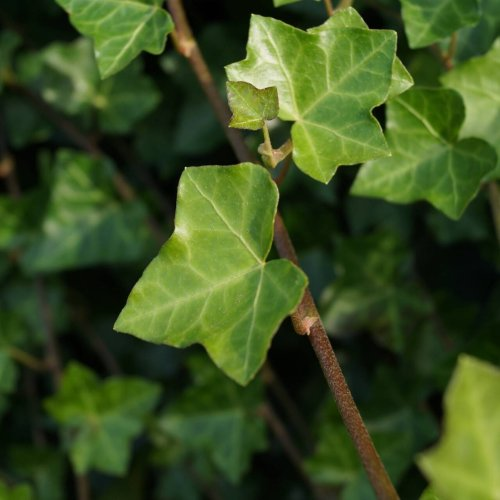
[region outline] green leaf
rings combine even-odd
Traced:
[[[263,363],[272,338],[282,320],[296,308],[301,298],[307,281],[303,273],[287,260],[264,262],[272,244],[273,225],[278,199],[278,191],[268,172],[259,166],[247,163],[228,167],[215,166],[186,168],[179,183],[175,232],[146,270],[130,294],[127,304],[116,321],[115,329],[149,341],[182,347],[198,342],[203,344],[214,361],[225,373],[241,384],[248,383]]]
[[[437,496],[432,488],[428,487],[429,488],[426,488],[420,497],[419,500],[440,500],[438,496]]]
[[[41,272],[52,272],[58,270],[88,266],[103,263],[116,263],[133,261],[142,257],[151,238],[147,228],[145,207],[138,202],[120,202],[114,193],[113,177],[113,168],[107,160],[92,158],[88,155],[67,150],[59,150],[55,160],[51,197],[45,215],[41,232],[23,253],[21,261],[23,267],[28,273]]]
[[[341,9],[335,12],[335,15],[331,16],[327,22],[320,26],[307,30],[311,33],[319,33],[330,30],[334,28],[352,28],[369,29],[367,25],[359,13],[354,9],[349,7]],[[413,79],[411,75],[397,56],[393,61],[391,83],[388,97],[394,97],[404,92],[413,85]]]
[[[293,158],[298,167],[313,178],[326,183],[331,179],[340,164],[355,164],[366,160],[388,155],[389,151],[380,126],[371,113],[372,108],[381,104],[387,99],[390,87],[396,44],[396,33],[391,31],[339,27],[335,26],[335,14],[322,29],[305,32],[276,20],[252,15],[246,59],[228,66],[226,70],[229,80],[246,81],[258,87],[275,86],[278,90],[280,107],[279,118],[294,122],[291,133],[294,147]]]
[[[445,415],[444,434],[436,447],[420,455],[418,462],[420,468],[429,479],[438,497],[443,499],[452,499],[456,498],[482,500],[497,498],[500,494],[500,432],[500,369],[473,357],[461,355],[444,399]]]
[[[473,138],[457,140],[458,133],[464,120],[464,109],[462,100],[456,92],[445,89],[413,89],[394,99],[388,104],[387,117],[387,138],[393,154],[391,158],[378,160],[368,163],[362,167],[352,188],[352,193],[358,195],[380,197],[392,202],[407,203],[424,198],[452,219],[459,218],[480,187],[481,180],[496,166],[496,155],[494,149],[484,141]]]
[[[0,480],[0,500],[33,500],[34,498],[33,492],[30,486],[26,484],[20,484],[16,486],[9,487]]]
[[[71,23],[83,34],[93,39],[98,68],[102,78],[106,78],[121,70],[143,51],[153,54],[160,54],[164,49],[167,35],[172,31],[174,27],[171,17],[161,6],[163,0],[56,0],[69,14]]]
[[[227,82],[227,93],[229,103],[233,116],[229,124],[229,127],[253,130],[258,130],[263,128],[266,120],[271,120],[277,117],[279,109],[278,96],[276,87],[271,87],[259,89],[248,83],[244,82]]]
[[[445,38],[451,35],[457,30],[465,26],[473,25],[479,21],[480,9],[478,0],[401,0],[402,4],[402,15],[406,32],[409,42],[411,48],[425,47]]]
[[[16,365],[11,359],[7,350],[0,349],[0,393],[5,394],[11,393],[15,390],[17,382],[18,372]]]
[[[266,430],[263,420],[257,416],[258,407],[262,404],[263,396],[262,386],[259,379],[254,381],[247,387],[242,388],[223,375],[203,358],[194,357],[189,360],[189,367],[194,379],[192,383],[173,404],[167,407],[164,415],[159,418],[159,429],[180,442],[183,448],[195,452],[208,454],[215,465],[231,482],[238,482],[248,469],[253,453],[264,450],[266,443]]]
[[[47,102],[67,114],[79,116],[85,125],[91,126],[96,119],[101,130],[108,133],[129,133],[136,122],[151,112],[160,101],[161,95],[155,86],[152,79],[143,73],[141,60],[136,61],[119,74],[104,81],[100,80],[92,51],[91,42],[87,39],[81,38],[69,43],[54,43],[36,53],[31,53],[20,59],[20,78],[35,91],[40,93]]]
[[[84,474],[91,469],[114,475],[122,475],[127,471],[132,440],[143,431],[143,420],[154,408],[160,396],[160,387],[156,384],[137,378],[110,378],[103,382],[89,369],[77,363],[71,362],[66,369],[61,386],[57,393],[45,401],[46,410],[62,427],[65,432],[71,460],[77,473]]]
[[[461,64],[442,76],[442,81],[444,85],[458,91],[464,99],[466,110],[466,116],[460,135],[477,137],[487,141],[496,148],[498,161],[497,168],[489,177],[500,177],[500,37],[488,53],[483,56],[475,58]]]
[[[285,5],[297,2],[301,0],[273,0],[273,3],[275,7],[279,7]]]

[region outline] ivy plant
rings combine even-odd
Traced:
[[[0,7],[0,352],[0,499],[119,498],[265,498],[271,488],[278,498],[421,499],[496,498],[499,494],[498,368],[500,315],[499,50],[500,23],[494,0],[370,2],[293,0],[217,1],[217,6],[179,0],[44,0],[28,6],[21,0]]]

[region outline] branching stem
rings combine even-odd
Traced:
[[[307,290],[292,320],[297,333],[307,334],[337,404],[345,425],[354,443],[377,497],[384,500],[398,500],[398,495],[375,448],[351,394],[316,308],[310,291]],[[208,68],[194,38],[187,19],[182,0],[166,0],[176,26],[176,45],[179,52],[189,59],[196,75],[218,117],[239,161],[253,161],[252,156],[238,130],[228,128],[230,110],[218,93],[212,78],[206,75]],[[298,265],[296,253],[281,216],[277,213],[275,221],[275,231],[274,242],[280,256],[289,259]],[[190,49],[184,54],[185,46]]]

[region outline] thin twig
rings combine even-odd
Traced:
[[[14,346],[7,347],[7,352],[11,358],[30,369],[34,371],[43,372],[47,371],[49,367],[45,361],[40,360],[28,353]]]
[[[90,500],[91,497],[90,492],[90,485],[88,477],[85,475],[81,475],[75,474],[75,482],[77,493],[77,500]]]
[[[253,155],[251,155],[241,133],[236,129],[228,127],[231,117],[231,113],[226,103],[221,97],[216,87],[211,73],[202,55],[187,19],[185,11],[181,0],[167,0],[167,5],[175,24],[175,31],[173,34],[174,43],[178,52],[186,58],[189,62],[219,121],[223,126],[224,133],[240,161],[255,161]]]
[[[276,178],[274,180],[276,184],[278,187],[282,184],[288,173],[289,169],[291,165],[291,157],[287,156],[284,161],[280,172]]]
[[[297,333],[307,333],[339,409],[341,415],[355,445],[378,499],[395,500],[399,498],[379,456],[353,399],[330,343],[309,290],[307,289],[297,311],[291,318]],[[179,51],[189,58],[196,75],[218,117],[224,131],[230,130],[238,138],[230,140],[236,155],[240,161],[248,161],[252,157],[238,129],[228,129],[230,110],[219,95],[211,77],[207,78],[200,68],[208,69],[190,29],[181,0],[167,0],[170,11],[173,16],[177,31],[176,46]],[[278,211],[275,221],[275,235],[274,242],[280,256],[289,259],[298,265],[296,253],[280,214]]]
[[[293,425],[300,434],[308,452],[312,452],[314,445],[314,440],[306,421],[296,404],[287,391],[282,382],[269,362],[266,362],[262,370],[262,376],[264,381],[271,390]]]
[[[489,202],[495,229],[495,232],[500,245],[500,190],[498,184],[494,181],[489,181],[487,184]]]
[[[334,9],[331,0],[324,0],[325,9],[326,9],[328,16],[332,16],[334,12]]]
[[[304,469],[302,457],[292,440],[287,430],[274,410],[269,404],[264,404],[259,408],[258,413],[265,420],[285,451],[287,455],[297,471],[309,488],[316,499],[322,498],[316,489],[305,469]]]

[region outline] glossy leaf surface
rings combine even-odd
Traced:
[[[266,443],[266,430],[263,420],[257,416],[257,411],[263,400],[263,393],[260,381],[256,380],[244,389],[226,377],[204,358],[194,357],[189,360],[189,368],[193,378],[193,382],[174,404],[166,408],[165,413],[159,418],[159,429],[172,437],[186,449],[193,453],[207,454],[215,466],[232,482],[237,482],[248,469],[253,453],[264,450]]]
[[[47,410],[66,432],[66,437],[72,463],[77,473],[84,474],[91,470],[97,470],[110,474],[121,475],[126,472],[129,460],[131,441],[143,431],[143,419],[152,411],[158,400],[161,389],[155,384],[140,378],[111,378],[103,382],[91,371],[82,365],[73,362],[66,368],[61,387],[55,395],[47,399],[45,403]]]
[[[264,262],[272,244],[273,224],[278,198],[277,189],[270,176],[262,167],[250,163],[227,167],[218,166],[186,168],[179,183],[175,232],[146,270],[130,294],[127,304],[116,321],[115,329],[154,342],[183,347],[198,342],[203,344],[214,361],[225,373],[241,384],[246,384],[255,374],[264,361],[272,338],[282,320],[296,308],[306,285],[306,279],[302,272],[287,260]]]
[[[479,0],[401,0],[402,4],[402,15],[409,43],[412,48],[424,47],[447,37],[457,30],[465,26],[473,25],[479,21],[480,9]]]
[[[499,38],[488,53],[483,56],[472,59],[457,66],[442,77],[443,84],[459,92],[464,99],[466,111],[466,117],[460,133],[462,137],[472,136],[487,140],[496,150],[499,163],[500,161],[500,38]],[[500,177],[500,163],[494,173],[495,177]]]
[[[143,51],[153,54],[160,54],[164,48],[167,34],[173,30],[173,23],[170,16],[162,7],[163,0],[56,0],[69,14],[71,23],[83,34],[93,39],[96,57],[101,77],[106,78],[121,70]]]
[[[496,165],[496,152],[487,142],[473,138],[458,140],[459,131],[465,117],[462,99],[456,92],[448,90],[413,89],[391,101],[388,105],[387,138],[393,154],[390,158],[369,162],[363,166],[357,177],[352,189],[353,194],[367,196],[380,197],[393,202],[406,203],[423,199],[428,201],[451,218],[457,219],[477,193],[481,181]]]
[[[277,20],[252,15],[246,60],[227,66],[226,70],[230,81],[246,81],[258,87],[277,86],[280,106],[279,118],[292,122],[293,158],[298,167],[313,178],[328,183],[339,165],[356,163],[388,155],[389,151],[379,124],[371,114],[371,110],[387,99],[391,83],[392,69],[395,56],[396,34],[390,31],[339,27],[335,26],[335,16],[322,29],[305,32]]]
[[[443,500],[456,498],[480,500],[492,499],[500,496],[500,479],[498,473],[500,469],[500,379],[500,370],[496,367],[473,357],[462,355],[459,359],[457,367],[445,394],[445,417],[444,433],[437,446],[421,455],[418,463],[424,474],[429,478],[437,496]]]
[[[29,272],[50,272],[56,270],[87,266],[107,262],[125,262],[137,259],[144,255],[150,236],[146,223],[146,213],[142,204],[135,202],[123,203],[117,199],[113,182],[113,169],[110,163],[104,160],[93,159],[87,155],[67,150],[60,150],[56,156],[50,200],[46,210],[40,234],[22,255],[22,266]]]
[[[253,130],[261,129],[264,125],[265,121],[274,119],[278,114],[279,108],[277,90],[275,87],[271,87],[259,89],[248,83],[244,82],[228,82],[227,86],[228,100],[233,116],[229,124],[229,127]]]

